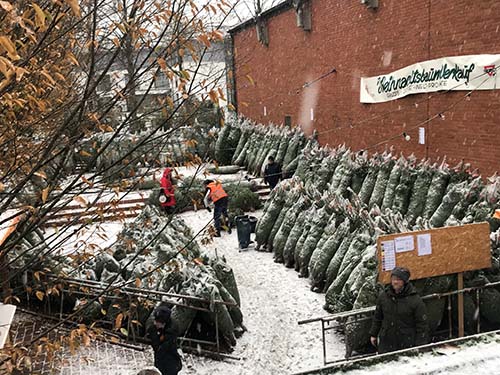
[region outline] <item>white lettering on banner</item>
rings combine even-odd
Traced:
[[[470,55],[464,56],[448,57],[417,63],[388,74],[366,78],[361,78],[360,97],[360,103],[379,103],[393,100],[413,94],[436,92],[442,90],[492,90],[497,89],[497,71],[500,66],[500,55]]]

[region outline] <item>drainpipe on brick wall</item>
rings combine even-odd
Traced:
[[[235,61],[234,58],[234,41],[232,35],[228,35],[224,40],[224,48],[226,71],[227,93],[228,104],[230,104],[234,107],[236,112],[238,112],[237,100],[236,83]]]

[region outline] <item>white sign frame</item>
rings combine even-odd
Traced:
[[[362,77],[360,83],[360,103],[380,103],[395,100],[413,94],[435,92],[443,90],[494,90],[500,87],[500,81],[497,71],[500,66],[500,54],[485,54],[481,55],[473,55],[446,57],[417,63],[387,74],[368,78]]]

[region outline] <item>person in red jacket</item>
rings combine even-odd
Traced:
[[[174,212],[176,203],[174,192],[174,187],[172,175],[172,169],[167,167],[164,171],[162,177],[160,181],[161,188],[160,197],[160,204],[163,210],[170,214]]]

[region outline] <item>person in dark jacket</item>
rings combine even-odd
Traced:
[[[160,371],[162,375],[177,375],[182,368],[182,361],[177,351],[177,335],[172,327],[171,316],[171,310],[166,306],[159,306],[153,311],[154,323],[148,331],[148,335],[151,341],[154,352],[154,366]]]
[[[174,212],[176,203],[175,196],[174,186],[174,182],[172,176],[172,169],[167,167],[164,171],[161,179],[160,180],[161,189],[160,196],[160,205],[164,211],[170,214]]]
[[[281,168],[279,164],[275,162],[275,161],[273,156],[269,156],[268,161],[268,163],[265,168],[264,173],[264,182],[268,184],[269,184],[271,190],[273,190],[276,185],[278,184],[281,179]]]
[[[391,273],[391,283],[378,297],[376,308],[370,333],[372,345],[376,346],[379,353],[384,353],[408,348],[421,345],[428,343],[428,325],[426,307],[424,303],[411,283],[409,283],[410,273],[408,269],[401,267],[395,267]]]

